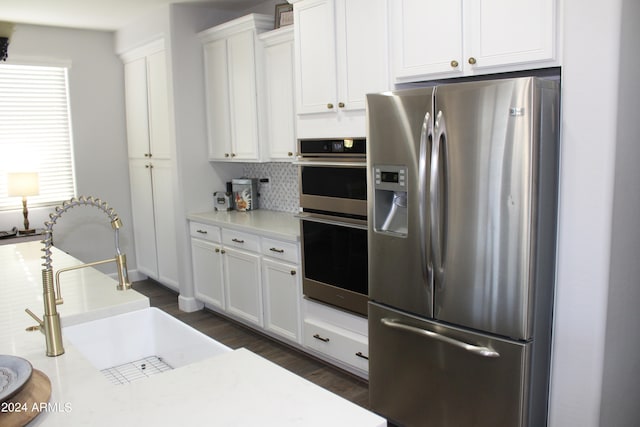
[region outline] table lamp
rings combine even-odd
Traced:
[[[8,173],[8,197],[22,197],[23,212],[24,220],[24,230],[19,230],[19,233],[24,234],[33,234],[35,230],[29,228],[27,201],[27,196],[35,196],[39,194],[39,180],[38,173],[34,172],[19,172],[15,173]]]

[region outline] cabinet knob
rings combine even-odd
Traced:
[[[235,153],[231,153],[231,156],[232,158],[236,156],[236,154]]]
[[[229,153],[225,153],[224,156],[226,158],[230,157]]]
[[[216,248],[215,251],[216,253],[220,253],[222,251],[218,248]]]
[[[340,108],[344,108],[345,106],[346,105],[342,102],[339,102],[338,107]]]
[[[334,107],[335,106],[331,103],[328,103],[327,105],[327,109],[333,109]]]
[[[221,254],[225,254],[227,252],[223,249],[221,249],[220,252]]]
[[[293,152],[288,152],[288,156],[291,157],[293,156]]]
[[[145,167],[146,168],[148,169],[150,166],[149,164],[146,164]]]
[[[451,67],[453,68],[457,68],[459,65],[458,61],[454,60],[453,59],[450,63]]]
[[[145,153],[144,156],[144,157],[148,157],[151,155],[149,153]]]
[[[472,65],[475,65],[477,61],[476,60],[474,57],[470,57],[468,60],[468,63]]]
[[[295,270],[291,270],[290,273],[292,276],[296,275],[296,271]]]

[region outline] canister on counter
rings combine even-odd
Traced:
[[[238,179],[233,179],[232,183],[233,205],[235,210],[242,211],[251,211],[259,208],[258,189],[258,178],[240,178]]]

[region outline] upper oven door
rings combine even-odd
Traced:
[[[312,162],[298,161],[299,169],[300,204],[304,210],[314,210],[367,217],[367,187],[366,164],[362,162],[326,162],[316,161]]]

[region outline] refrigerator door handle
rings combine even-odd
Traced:
[[[433,123],[430,112],[426,112],[421,131],[420,142],[418,178],[420,185],[418,185],[419,197],[419,218],[427,218],[427,201],[428,197],[427,190],[427,173],[428,157],[433,145]],[[419,221],[420,254],[422,262],[422,270],[423,276],[429,289],[433,289],[433,280],[432,261],[427,251],[427,231],[425,228],[424,221]]]
[[[388,318],[381,318],[381,323],[388,327],[414,333],[421,336],[425,336],[460,348],[477,355],[484,357],[495,358],[500,357],[500,354],[494,350],[490,348],[482,346],[478,346],[460,341],[435,332],[409,325],[403,323],[396,319]]]
[[[431,161],[431,170],[430,193],[431,205],[430,220],[433,264],[435,281],[438,287],[442,288],[444,284],[443,276],[444,270],[446,247],[446,239],[443,243],[442,236],[446,235],[447,183],[447,132],[444,114],[440,110],[435,119]]]

